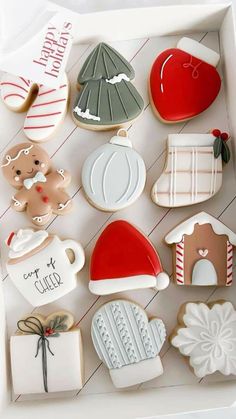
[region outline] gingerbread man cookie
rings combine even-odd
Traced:
[[[63,189],[70,183],[71,177],[69,173],[63,169],[56,170],[52,170],[50,156],[40,147],[30,143],[22,143],[15,146],[8,151],[4,158],[1,166],[5,177],[9,183],[19,191],[12,196],[11,205],[16,211],[25,211],[34,224],[41,226],[46,224],[50,219],[53,214],[63,215],[69,212],[72,206],[72,201],[68,194]]]

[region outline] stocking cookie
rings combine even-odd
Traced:
[[[173,250],[173,256],[174,278],[178,285],[215,286],[231,286],[233,278],[233,250],[236,245],[236,234],[234,233],[220,221],[212,216],[204,212],[201,212],[184,221],[171,231],[165,238],[166,243],[172,246]]]
[[[96,207],[105,211],[116,211],[126,207],[134,203],[141,194],[145,185],[146,175],[146,170],[144,162],[140,155],[132,148],[132,144],[128,137],[127,131],[120,128],[116,136],[112,137],[108,144],[103,145],[94,151],[86,160],[82,169],[82,180],[83,188],[89,201]]]
[[[11,367],[14,394],[36,394],[57,392],[64,391],[78,390],[82,388],[83,381],[82,342],[80,329],[74,326],[74,319],[71,313],[64,311],[59,311],[50,315],[46,318],[40,314],[34,313],[24,317],[17,322],[17,333],[11,337],[10,343]]]
[[[18,112],[22,112],[28,110],[24,124],[24,134],[31,140],[37,142],[42,142],[47,140],[55,131],[63,120],[66,113],[69,96],[69,82],[65,73],[61,85],[58,89],[51,89],[45,86],[36,84],[22,77],[15,76],[8,73],[4,73],[0,82],[1,90],[1,97],[6,106],[13,111]]]
[[[236,363],[235,359],[236,347],[236,312],[231,302],[222,301],[207,304],[203,303],[186,303],[181,308],[178,317],[178,324],[170,339],[172,345],[177,348],[183,356],[188,357],[189,363],[195,374],[199,379],[218,371],[224,375],[236,374]]]
[[[218,95],[221,84],[221,80],[216,68],[220,58],[219,54],[196,41],[189,38],[184,37],[178,43],[176,48],[169,49],[161,53],[156,59],[152,67],[149,80],[150,100],[155,113],[164,123],[174,123],[190,119],[198,115],[209,107]]]
[[[222,161],[228,163],[230,156],[229,149],[226,142],[228,138],[228,134],[215,129],[211,134],[170,134],[168,138],[166,162],[165,167],[162,174],[153,186],[151,195],[154,203],[164,207],[178,207],[196,204],[207,200],[215,195],[221,187],[222,183]]]
[[[44,230],[21,229],[17,232],[12,232],[6,241],[6,243],[9,248],[8,260],[6,264],[7,271],[10,278],[18,290],[34,307],[44,305],[52,302],[72,291],[77,285],[77,274],[83,268],[85,261],[84,251],[81,245],[72,239],[62,240],[57,236],[51,235]],[[71,252],[73,259],[69,256]]]
[[[134,385],[150,380],[159,376],[163,373],[163,368],[159,354],[166,337],[166,332],[164,324],[162,320],[155,318],[149,321],[146,313],[141,307],[134,303],[123,300],[114,300],[101,307],[95,314],[93,318],[91,331],[93,343],[96,351],[101,361],[106,365],[109,370],[110,376],[115,387],[120,388],[128,387]]]
[[[4,158],[1,166],[5,177],[10,185],[19,190],[17,193],[12,196],[11,207],[17,211],[26,211],[28,216],[33,223],[40,226],[45,225],[51,218],[53,213],[59,215],[63,215],[69,212],[72,207],[72,200],[65,191],[65,187],[70,183],[71,178],[69,173],[65,169],[52,170],[50,158],[45,150],[36,145],[28,143],[23,143],[10,148]]]
[[[76,124],[84,128],[94,130],[104,130],[111,129],[122,126],[128,122],[132,121],[138,117],[142,111],[144,106],[143,100],[131,82],[134,77],[134,71],[130,64],[115,50],[105,43],[100,43],[87,58],[78,76],[79,94],[73,109],[73,117]]]
[[[160,259],[155,249],[149,239],[132,225],[126,221],[122,220],[118,220],[109,224],[102,233],[97,241],[91,257],[89,290],[96,295],[105,295],[135,289],[154,288],[158,290],[165,289],[169,284],[169,277],[163,270]]]

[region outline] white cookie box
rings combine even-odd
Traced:
[[[236,185],[232,160],[224,171],[223,187],[216,197],[203,204],[181,209],[169,210],[155,206],[150,199],[151,186],[160,174],[164,163],[165,142],[168,133],[187,132],[205,132],[211,128],[230,129],[232,147],[236,136],[236,50],[235,29],[236,15],[231,4],[216,2],[197,4],[113,11],[78,16],[78,41],[85,43],[74,45],[68,64],[69,77],[72,84],[72,102],[76,94],[75,89],[76,78],[83,62],[98,40],[107,40],[131,61],[136,71],[135,85],[144,97],[146,107],[143,115],[129,130],[134,147],[144,158],[148,170],[146,190],[134,205],[115,214],[99,212],[88,204],[80,188],[80,176],[82,163],[91,151],[108,141],[113,133],[95,133],[76,128],[69,114],[54,139],[44,145],[57,167],[63,165],[71,170],[74,180],[69,191],[74,195],[75,211],[62,219],[57,216],[47,228],[52,233],[56,233],[63,238],[78,239],[86,249],[87,265],[80,275],[77,289],[53,304],[37,309],[41,314],[48,314],[59,308],[70,310],[74,313],[81,329],[84,346],[85,372],[85,385],[81,391],[72,393],[72,398],[59,394],[60,399],[39,400],[33,401],[31,397],[17,397],[11,394],[11,385],[9,375],[8,342],[6,356],[4,350],[5,336],[0,334],[0,389],[1,419],[38,419],[44,417],[61,419],[94,418],[133,418],[229,406],[236,402],[236,383],[233,377],[226,378],[217,374],[199,382],[189,369],[187,363],[167,341],[162,353],[164,372],[162,377],[127,391],[118,391],[112,386],[108,371],[101,364],[92,346],[90,335],[91,318],[96,309],[111,297],[98,298],[88,292],[88,260],[95,242],[102,228],[113,219],[124,218],[140,227],[150,238],[159,251],[165,269],[172,274],[171,251],[161,242],[164,235],[178,223],[202,209],[211,213],[236,231],[236,202],[235,197]],[[218,98],[205,113],[187,123],[168,126],[161,123],[152,115],[147,94],[147,75],[155,56],[162,50],[175,46],[182,34],[187,34],[215,50],[221,49],[221,62],[219,68],[224,83]],[[162,316],[169,334],[176,322],[176,316],[180,303],[189,300],[215,300],[221,298],[229,299],[236,305],[236,283],[228,289],[179,288],[172,283],[168,289],[156,295],[152,289],[118,294],[146,306],[149,316]],[[3,263],[3,281],[0,288],[0,330],[8,329],[9,336],[15,332],[17,319],[34,309],[18,294],[7,276]],[[2,243],[12,229],[28,226],[28,221],[24,214],[15,214],[8,209],[11,189],[0,176],[1,197],[0,204],[0,238]],[[0,103],[1,150],[3,155],[9,145],[23,140],[22,130],[24,114],[12,114]],[[2,261],[6,260],[6,248],[2,245]],[[5,311],[3,305],[3,292],[5,303]],[[5,312],[8,319],[5,324]]]

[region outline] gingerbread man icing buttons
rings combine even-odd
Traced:
[[[65,169],[52,170],[50,158],[45,150],[34,144],[26,143],[22,143],[11,148],[6,154],[2,162],[2,166],[3,173],[9,184],[20,191],[12,196],[11,207],[17,211],[26,211],[29,218],[35,225],[42,226],[46,224],[51,218],[52,214],[63,215],[68,213],[72,207],[72,200],[69,195],[65,192],[65,187],[69,185],[71,178],[70,174]]]
[[[83,384],[83,354],[81,332],[79,328],[75,326],[72,314],[66,311],[58,311],[45,317],[40,314],[36,313],[31,314],[20,319],[17,323],[17,333],[11,336],[10,343],[11,368],[13,388],[15,394],[38,394],[77,390],[81,389]]]
[[[128,137],[127,131],[120,128],[116,136],[112,137],[108,144],[103,145],[94,151],[86,160],[82,169],[82,180],[83,188],[88,199],[95,207],[105,211],[116,211],[126,207],[134,203],[141,194],[144,188],[146,177],[146,170],[144,162],[141,156],[132,148],[132,144]]]
[[[66,115],[69,97],[69,83],[66,74],[63,75],[62,83],[58,89],[52,89],[43,85],[39,85],[22,77],[15,76],[8,73],[4,73],[0,82],[1,90],[1,97],[6,106],[11,110],[17,112],[21,112],[28,111],[24,122],[24,133],[31,141],[40,142],[46,141],[50,137],[52,136]]]
[[[184,221],[171,231],[165,238],[166,243],[172,246],[173,250],[173,256],[174,276],[175,282],[179,285],[214,286],[231,286],[233,279],[233,251],[236,244],[236,234],[234,233],[220,221],[209,214],[201,212]]]
[[[154,247],[147,237],[131,224],[123,220],[118,220],[109,224],[102,233],[98,239],[92,254],[90,268],[90,277],[89,288],[91,292],[97,295],[106,295],[129,290],[149,288],[154,288],[158,290],[164,290],[169,284],[169,277],[163,270],[160,259]]]
[[[134,385],[150,380],[159,376],[163,373],[163,366],[159,354],[166,338],[166,332],[164,324],[161,319],[155,318],[149,321],[146,312],[139,306],[135,303],[123,300],[115,300],[107,303],[98,310],[93,317],[91,331],[93,343],[96,351],[101,361],[106,365],[109,370],[110,376],[115,387],[120,388],[128,387]]]
[[[227,143],[228,137],[228,133],[221,133],[217,128],[209,134],[169,134],[168,139],[166,161],[163,172],[153,186],[151,195],[153,202],[160,206],[167,207],[178,207],[196,204],[207,200],[214,196],[220,190],[222,183],[222,162],[227,163],[230,157],[230,152]]]
[[[6,243],[9,248],[8,260],[6,264],[7,271],[11,280],[22,295],[34,306],[39,306],[50,303],[65,295],[74,289],[77,285],[77,273],[83,268],[85,261],[84,251],[81,245],[72,239],[62,240],[57,236],[51,235],[44,230],[21,229],[17,232],[12,232],[6,241]],[[73,261],[70,260],[70,253],[73,254]]]
[[[131,65],[115,49],[104,43],[100,43],[96,47],[86,59],[78,76],[78,81],[79,93],[73,109],[73,116],[75,123],[83,128],[94,130],[106,130],[120,127],[129,122],[134,120],[142,113],[144,106],[143,100],[132,83],[135,74]]]
[[[190,366],[198,378],[202,378],[218,371],[224,375],[236,374],[236,363],[235,359],[236,347],[236,312],[232,303],[227,301],[219,301],[206,304],[201,302],[197,303],[190,302],[183,305],[180,309],[178,317],[178,324],[170,339],[171,344],[178,349],[183,356],[188,358]]]
[[[221,85],[221,80],[216,68],[220,58],[219,54],[196,41],[189,38],[184,37],[178,43],[176,48],[169,49],[161,53],[156,59],[152,67],[149,81],[150,101],[155,114],[165,123],[174,123],[190,119],[200,114],[209,107],[218,95]]]

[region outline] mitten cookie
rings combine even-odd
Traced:
[[[212,216],[204,212],[201,212],[184,221],[171,231],[165,238],[166,243],[172,246],[173,250],[173,257],[174,279],[178,285],[215,286],[231,286],[233,278],[233,250],[236,245],[236,234],[234,233],[220,221]]]
[[[151,70],[149,83],[150,101],[155,113],[163,122],[170,123],[174,123],[190,119],[196,116],[208,108],[216,98],[219,92],[221,84],[221,80],[216,68],[220,58],[219,54],[194,40],[184,37],[178,42],[177,47],[169,49],[161,53],[156,59]]]
[[[236,348],[236,312],[231,302],[220,301],[208,304],[202,303],[186,303],[180,309],[178,317],[178,324],[170,339],[171,344],[178,349],[183,356],[188,357],[189,363],[195,374],[199,379],[218,371],[225,375],[236,374],[236,362],[235,358]]]
[[[102,362],[107,366],[113,383],[115,387],[120,388],[128,387],[134,385],[150,380],[159,376],[164,372],[159,354],[166,337],[166,332],[164,324],[162,320],[155,318],[149,321],[146,313],[141,307],[134,303],[123,300],[114,300],[101,307],[95,314],[92,321],[91,333],[94,346],[97,353]]]
[[[15,76],[8,73],[4,73],[0,82],[1,90],[1,98],[8,108],[16,112],[22,112],[28,110],[24,124],[24,134],[31,140],[37,142],[42,142],[47,140],[55,131],[64,118],[67,110],[67,106],[69,98],[69,82],[65,73],[61,85],[58,89],[52,89],[45,86],[34,83],[22,77]]]
[[[59,311],[50,315],[46,318],[40,314],[34,313],[23,318],[17,322],[17,333],[11,337],[10,343],[11,367],[14,394],[23,394],[48,393],[64,391],[78,390],[82,388],[83,378],[82,342],[80,329],[74,326],[74,319],[70,312]]]
[[[17,211],[26,211],[28,216],[33,223],[37,225],[42,226],[48,222],[51,218],[53,213],[60,215],[64,215],[70,211],[72,207],[72,200],[64,189],[70,182],[71,178],[69,173],[63,169],[52,170],[50,158],[45,150],[36,145],[28,143],[23,143],[10,148],[4,158],[1,166],[5,177],[10,185],[19,190],[16,194],[12,196],[11,206]]]
[[[105,211],[116,211],[126,207],[134,203],[141,194],[145,185],[146,175],[146,170],[144,162],[141,156],[133,149],[126,130],[120,129],[116,136],[112,137],[108,144],[103,145],[94,151],[86,160],[82,169],[82,182],[83,188],[88,199],[95,207]]]
[[[171,134],[168,136],[167,153],[165,167],[160,177],[155,183],[151,193],[153,202],[164,207],[178,207],[196,204],[207,200],[214,196],[219,190],[222,184],[222,160],[226,163],[229,161],[230,155],[229,149],[226,142],[228,138],[228,133],[221,133],[218,129],[214,129],[211,134]]]
[[[17,232],[12,232],[6,241],[6,243],[9,248],[8,259],[6,265],[7,271],[11,280],[22,295],[35,307],[50,303],[62,297],[74,289],[77,285],[77,274],[83,268],[85,261],[84,251],[81,245],[77,242],[71,239],[61,240],[57,235],[49,235],[47,231],[43,230],[21,229]],[[71,253],[73,260],[69,259]]]
[[[87,58],[78,76],[78,80],[79,94],[73,109],[73,117],[76,124],[84,128],[94,130],[104,130],[111,129],[122,126],[128,122],[132,121],[138,117],[143,110],[144,104],[143,100],[131,82],[134,77],[134,71],[131,65],[118,52],[108,45],[104,43],[100,43]]]
[[[91,292],[97,295],[105,295],[135,289],[154,288],[158,290],[165,289],[169,284],[169,277],[163,270],[160,259],[154,247],[147,237],[132,225],[126,221],[122,220],[118,220],[109,224],[102,233],[98,239],[92,254],[90,268],[90,277],[89,288]]]

